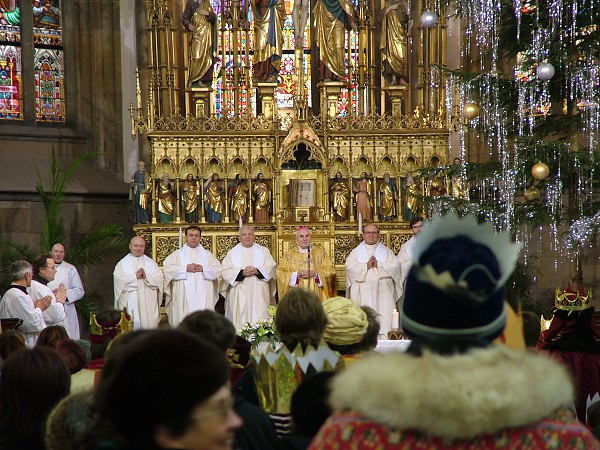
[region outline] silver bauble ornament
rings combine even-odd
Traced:
[[[542,63],[537,66],[536,73],[538,78],[543,81],[547,81],[551,79],[555,74],[555,69],[552,64],[548,63]]]
[[[538,161],[537,163],[532,166],[531,173],[533,178],[539,181],[544,180],[549,174],[549,168],[545,163]]]
[[[436,14],[432,11],[425,11],[421,16],[421,24],[424,28],[428,28],[429,29],[435,27],[437,23],[438,18]]]

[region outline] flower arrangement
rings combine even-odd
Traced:
[[[262,346],[261,344],[269,345],[274,351],[280,346],[280,340],[274,325],[274,316],[277,309],[273,306],[268,306],[268,312],[269,316],[268,319],[263,319],[253,323],[246,323],[243,328],[239,333],[241,337],[247,339],[251,344],[252,349],[257,349]]]

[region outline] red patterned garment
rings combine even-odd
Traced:
[[[500,345],[470,351],[466,354],[445,356],[427,352],[420,356],[405,354],[366,355],[334,378],[331,387],[330,403],[336,412],[326,422],[310,445],[309,450],[393,450],[504,449],[509,450],[570,449],[600,449],[600,444],[587,428],[577,420],[571,410],[574,398],[573,382],[566,368],[548,356],[508,348]]]

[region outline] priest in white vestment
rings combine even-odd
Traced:
[[[51,250],[51,255],[55,263],[57,271],[54,280],[48,283],[48,286],[55,294],[62,284],[67,292],[67,298],[65,304],[65,308],[67,315],[66,325],[68,334],[71,339],[80,339],[80,331],[79,320],[75,303],[84,296],[84,290],[80,276],[76,267],[68,262],[64,261],[65,253],[65,246],[61,243],[55,243]]]
[[[392,314],[393,310],[397,307],[396,303],[401,293],[400,268],[397,260],[392,250],[379,241],[379,228],[372,223],[364,227],[363,242],[350,252],[345,265],[347,273],[347,291],[346,296],[362,306],[369,306],[381,315],[380,322],[381,328],[380,332],[386,336],[390,330],[399,328],[399,323],[393,323],[393,316],[397,322],[397,315]]]
[[[165,278],[165,286],[166,298],[165,305],[171,326],[175,327],[189,314],[195,311],[214,308],[218,300],[218,281],[222,272],[222,265],[213,254],[205,249],[200,243],[201,230],[197,225],[191,225],[185,230],[186,243],[182,248],[173,252],[164,260],[163,267]]]
[[[267,309],[275,293],[276,285],[275,275],[276,271],[276,264],[268,248],[255,243],[255,233],[253,228],[249,226],[241,226],[239,233],[239,243],[228,252],[223,262],[223,281],[226,286],[225,316],[234,324],[237,330],[242,329],[245,323],[253,323],[259,320],[268,318]]]
[[[397,257],[401,270],[401,279],[402,293],[397,310],[401,311],[402,307],[401,303],[403,298],[403,293],[406,282],[407,276],[413,264],[413,248],[415,241],[415,236],[420,233],[423,225],[423,217],[415,217],[410,221],[410,225],[413,231],[413,236],[401,246],[400,250]]]
[[[145,240],[140,236],[135,236],[130,241],[129,245],[130,253],[118,262],[113,272],[114,286],[114,308],[121,310],[126,309],[133,319],[134,330],[141,329],[157,329],[160,321],[160,305],[162,301],[163,285],[163,272],[153,259],[144,254],[146,245]]]
[[[32,266],[33,272],[33,278],[30,285],[26,290],[34,302],[48,296],[51,296],[51,303],[49,307],[43,311],[43,316],[46,326],[63,326],[67,331],[67,315],[65,305],[67,294],[66,289],[63,285],[54,292],[48,287],[49,283],[54,280],[56,273],[56,267],[53,258],[49,255],[41,255],[37,257]]]

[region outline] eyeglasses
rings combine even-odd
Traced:
[[[51,266],[46,266],[48,265],[44,266],[46,268],[52,270],[57,270],[55,265]]]
[[[366,231],[362,234],[379,234],[379,232],[375,231]]]
[[[202,411],[190,416],[189,421],[194,423],[200,420],[213,417],[218,417],[224,420],[227,418],[233,409],[234,403],[234,399],[231,397],[229,397],[220,401],[219,400],[220,406],[210,410]]]

